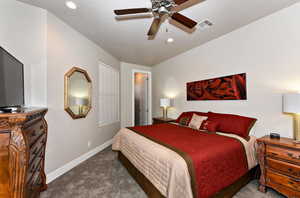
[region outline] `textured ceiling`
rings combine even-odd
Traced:
[[[43,8],[48,10],[93,41],[98,44],[107,51],[122,61],[127,62],[151,66],[170,58],[213,39],[223,35],[260,18],[300,1],[300,0],[208,0],[201,2],[201,0],[190,0],[189,4],[183,5],[177,9],[189,7],[179,12],[198,22],[208,19],[214,24],[211,28],[205,29],[197,28],[194,32],[188,33],[171,24],[168,20],[163,23],[155,39],[149,41],[146,35],[152,21],[151,15],[145,15],[149,17],[141,17],[125,18],[123,20],[117,19],[113,13],[113,9],[120,9],[142,7],[150,7],[150,0],[72,0],[77,4],[78,9],[74,11],[67,8],[64,0],[18,0],[23,2]],[[171,44],[166,44],[166,39],[170,37],[174,38],[175,42]]]

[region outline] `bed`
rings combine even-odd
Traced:
[[[166,123],[154,125],[133,127],[121,129],[114,138],[113,143],[113,150],[119,151],[119,159],[133,177],[140,185],[150,198],[187,198],[232,197],[235,193],[252,179],[256,172],[257,162],[256,157],[255,146],[256,138],[251,136],[247,139],[241,137],[235,134],[220,132],[213,133],[205,131],[200,131],[174,123]]]

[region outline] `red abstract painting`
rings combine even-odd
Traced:
[[[246,73],[241,73],[243,74],[240,74],[228,76],[217,78],[206,80],[187,83],[187,99],[188,101],[197,100],[246,100],[247,98],[246,79]]]

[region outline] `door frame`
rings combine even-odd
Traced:
[[[143,70],[133,69],[132,72],[132,103],[131,101],[132,107],[132,126],[136,125],[135,124],[135,89],[135,73],[141,73],[148,74],[148,79],[149,77],[148,84],[148,123],[146,124],[152,124],[152,73],[151,71]]]

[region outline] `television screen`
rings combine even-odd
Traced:
[[[23,106],[24,104],[24,81],[23,68],[23,64],[1,47],[0,48],[0,107],[6,107]]]

